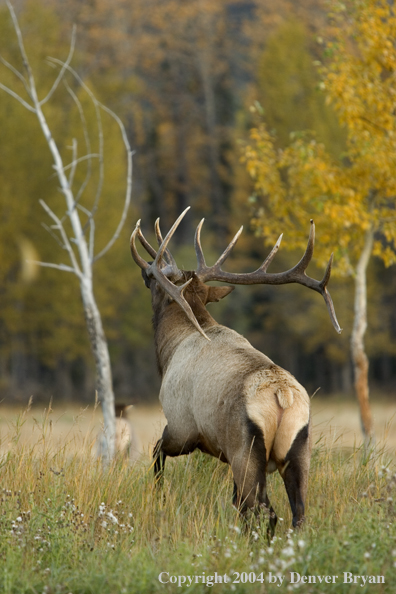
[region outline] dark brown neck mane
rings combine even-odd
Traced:
[[[160,375],[162,376],[177,346],[191,333],[198,333],[196,329],[178,304],[171,300],[164,294],[159,304],[154,304],[154,297],[153,300],[153,323],[155,338],[157,364]],[[195,289],[193,281],[189,287],[185,291],[184,295],[201,327],[206,331],[209,327],[219,325],[210,314],[202,302],[198,293]],[[202,336],[202,340],[207,340]]]

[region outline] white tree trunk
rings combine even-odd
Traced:
[[[101,404],[104,422],[104,432],[106,447],[106,456],[109,461],[115,454],[115,437],[116,427],[114,397],[112,381],[111,365],[110,360],[107,342],[104,332],[100,313],[95,300],[91,281],[83,277],[80,284],[85,317],[88,332],[96,366],[96,387],[99,400]]]
[[[94,297],[92,278],[92,262],[73,194],[66,175],[61,155],[50,130],[34,89],[33,98],[38,119],[54,160],[56,172],[67,204],[68,214],[74,234],[74,240],[78,250],[80,263],[78,264],[73,251],[69,243],[69,255],[76,274],[79,278],[82,299],[88,332],[96,366],[96,383],[99,400],[102,408],[104,423],[104,430],[107,448],[107,459],[111,460],[114,455],[115,445],[115,403],[112,382],[111,366],[107,343],[102,325],[101,316]]]
[[[366,231],[364,246],[356,269],[355,284],[354,321],[351,339],[351,349],[355,378],[354,383],[356,396],[359,402],[362,430],[365,443],[374,438],[372,414],[371,413],[369,398],[368,370],[369,364],[364,345],[364,337],[367,326],[367,284],[366,273],[373,246],[374,231],[372,227]]]

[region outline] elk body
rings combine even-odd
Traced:
[[[331,258],[322,282],[313,280],[304,273],[313,254],[314,228],[313,222],[306,252],[300,262],[292,269],[284,273],[268,274],[267,269],[279,246],[281,237],[261,267],[256,272],[241,274],[223,272],[221,267],[239,237],[240,230],[214,266],[207,267],[199,239],[203,220],[197,228],[195,239],[198,266],[195,271],[180,271],[167,247],[169,241],[186,212],[184,210],[163,241],[157,220],[156,231],[159,247],[157,252],[142,235],[139,221],[131,238],[131,249],[134,260],[141,267],[144,281],[151,292],[157,361],[162,380],[160,398],[167,421],[162,437],[154,447],[154,468],[156,480],[161,480],[166,457],[188,454],[197,449],[230,464],[234,480],[233,504],[243,513],[249,508],[256,512],[269,511],[269,535],[273,536],[277,518],[267,495],[266,474],[278,469],[283,479],[293,515],[293,526],[300,526],[304,519],[304,506],[307,489],[311,447],[310,428],[310,401],[306,391],[293,376],[256,349],[243,337],[234,331],[217,323],[205,308],[207,304],[224,298],[233,290],[233,286],[210,286],[205,283],[214,280],[238,284],[279,284],[298,282],[318,291],[324,296],[334,326],[340,331],[330,296],[326,289],[331,269]],[[138,254],[135,243],[136,236],[155,262],[148,263]]]
[[[132,405],[115,404],[115,451],[116,455],[127,459],[131,462],[135,462],[140,458],[142,451],[141,444],[136,432],[128,418],[128,412]],[[98,457],[102,457],[106,455],[107,449],[105,432],[101,431],[97,439],[96,453]]]

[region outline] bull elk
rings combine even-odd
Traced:
[[[198,265],[195,271],[180,270],[168,248],[169,242],[188,208],[178,218],[163,240],[157,219],[155,230],[159,246],[158,251],[151,246],[142,233],[139,220],[131,237],[132,257],[142,270],[144,282],[151,292],[157,361],[162,380],[160,399],[168,423],[154,449],[154,471],[157,482],[162,480],[166,456],[188,455],[197,448],[231,465],[234,481],[233,503],[243,515],[250,508],[257,514],[265,510],[269,515],[268,536],[273,537],[277,518],[268,498],[266,487],[266,474],[278,469],[283,479],[291,507],[294,527],[298,527],[303,523],[311,449],[310,426],[310,401],[306,391],[293,376],[256,349],[238,333],[217,323],[206,309],[207,303],[220,301],[233,290],[234,286],[208,286],[208,281],[221,281],[239,285],[299,283],[321,293],[325,300],[334,327],[340,332],[331,297],[326,288],[330,277],[332,261],[331,257],[322,281],[318,281],[306,276],[305,271],[312,257],[314,245],[314,224],[312,220],[307,248],[301,260],[290,270],[280,273],[268,273],[267,269],[279,247],[282,234],[264,262],[256,271],[248,273],[229,273],[220,269],[241,234],[242,227],[213,266],[207,266],[201,245],[200,235],[203,221],[198,225],[195,236],[195,247]],[[136,237],[153,260],[150,264],[140,256],[136,247]]]

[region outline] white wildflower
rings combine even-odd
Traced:
[[[294,550],[292,546],[288,546],[290,547],[287,547],[282,550],[282,554],[287,557],[291,557],[294,556]]]
[[[107,513],[107,517],[115,524],[118,524],[118,520],[114,514],[113,514],[111,510],[109,510],[111,511]]]

